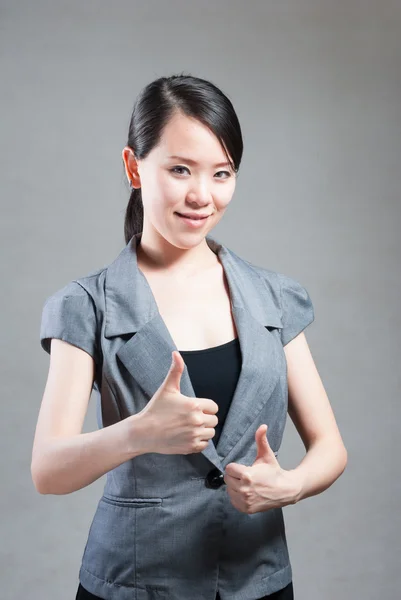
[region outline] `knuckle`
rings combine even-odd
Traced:
[[[250,474],[251,473],[246,472],[242,477],[244,483],[248,486],[252,482],[252,478]]]
[[[189,401],[189,409],[192,411],[197,411],[200,409],[200,405],[198,400],[197,399],[193,399]]]
[[[204,421],[202,415],[199,413],[194,413],[192,416],[192,424],[199,427],[203,425],[204,423]]]

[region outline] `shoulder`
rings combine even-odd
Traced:
[[[99,301],[102,296],[104,278],[107,270],[107,266],[92,271],[85,275],[72,280],[71,280],[60,288],[55,291],[45,299],[44,304],[45,305],[53,301],[58,301],[69,298],[85,298],[88,300],[92,301],[95,307],[102,305]]]
[[[273,270],[263,266],[258,265],[243,258],[237,257],[241,260],[245,267],[250,270],[263,280],[274,295],[278,297],[281,304],[283,300],[283,296],[291,290],[299,292],[306,289],[298,279],[279,271]]]
[[[276,271],[263,267],[252,262],[239,255],[230,248],[226,247],[226,251],[230,254],[231,258],[248,274],[264,281],[273,291],[277,291],[280,285],[278,277],[279,274]]]
[[[104,298],[102,293],[104,276],[106,271],[105,267],[90,272],[86,275],[70,281],[46,298],[43,304],[40,327],[40,341],[43,349],[50,354],[51,347],[50,342],[52,338],[57,338],[79,347],[91,355],[98,364],[101,360],[101,356],[98,338],[104,302]]]
[[[242,259],[246,266],[253,271],[267,283],[272,289],[279,290],[280,284],[279,275],[281,274],[276,271],[261,266],[246,260]]]
[[[281,332],[282,343],[285,345],[314,321],[315,316],[314,311],[314,307],[309,293],[305,286],[297,279],[282,272],[273,270],[256,264],[239,257],[236,258],[241,260],[245,268],[262,280],[270,295],[280,312],[280,316],[283,326]]]

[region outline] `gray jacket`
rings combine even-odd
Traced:
[[[286,586],[292,579],[282,508],[251,514],[242,513],[232,506],[224,480],[225,466],[232,461],[250,466],[256,458],[255,430],[264,422],[268,425],[268,442],[277,456],[286,422],[288,396],[286,362],[283,346],[314,320],[314,311],[308,292],[295,280],[285,275],[251,264],[211,237],[206,237],[208,245],[219,256],[229,284],[231,304],[239,339],[242,357],[241,373],[217,447],[211,438],[202,452],[185,455],[147,453],[129,460],[107,473],[104,490],[91,524],[79,574],[82,585],[95,595],[111,600],[215,600],[217,588],[222,600],[250,600],[272,593]],[[135,235],[111,264],[69,283],[46,300],[43,308],[40,334],[41,346],[50,353],[50,338],[59,338],[81,348],[93,356],[96,363],[96,375],[93,388],[96,395],[98,428],[108,426],[142,410],[162,383],[171,365],[171,352],[177,349],[159,312],[149,284],[137,266],[136,249],[141,233]],[[195,396],[186,365],[181,380],[181,394]]]

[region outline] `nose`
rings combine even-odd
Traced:
[[[192,185],[187,195],[187,199],[190,204],[196,206],[203,207],[207,206],[212,200],[210,192],[207,183],[199,180]]]

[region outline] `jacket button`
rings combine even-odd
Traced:
[[[225,484],[224,477],[224,473],[223,473],[217,468],[213,468],[207,475],[205,479],[205,485],[206,487],[216,489],[220,487],[224,484]]]

